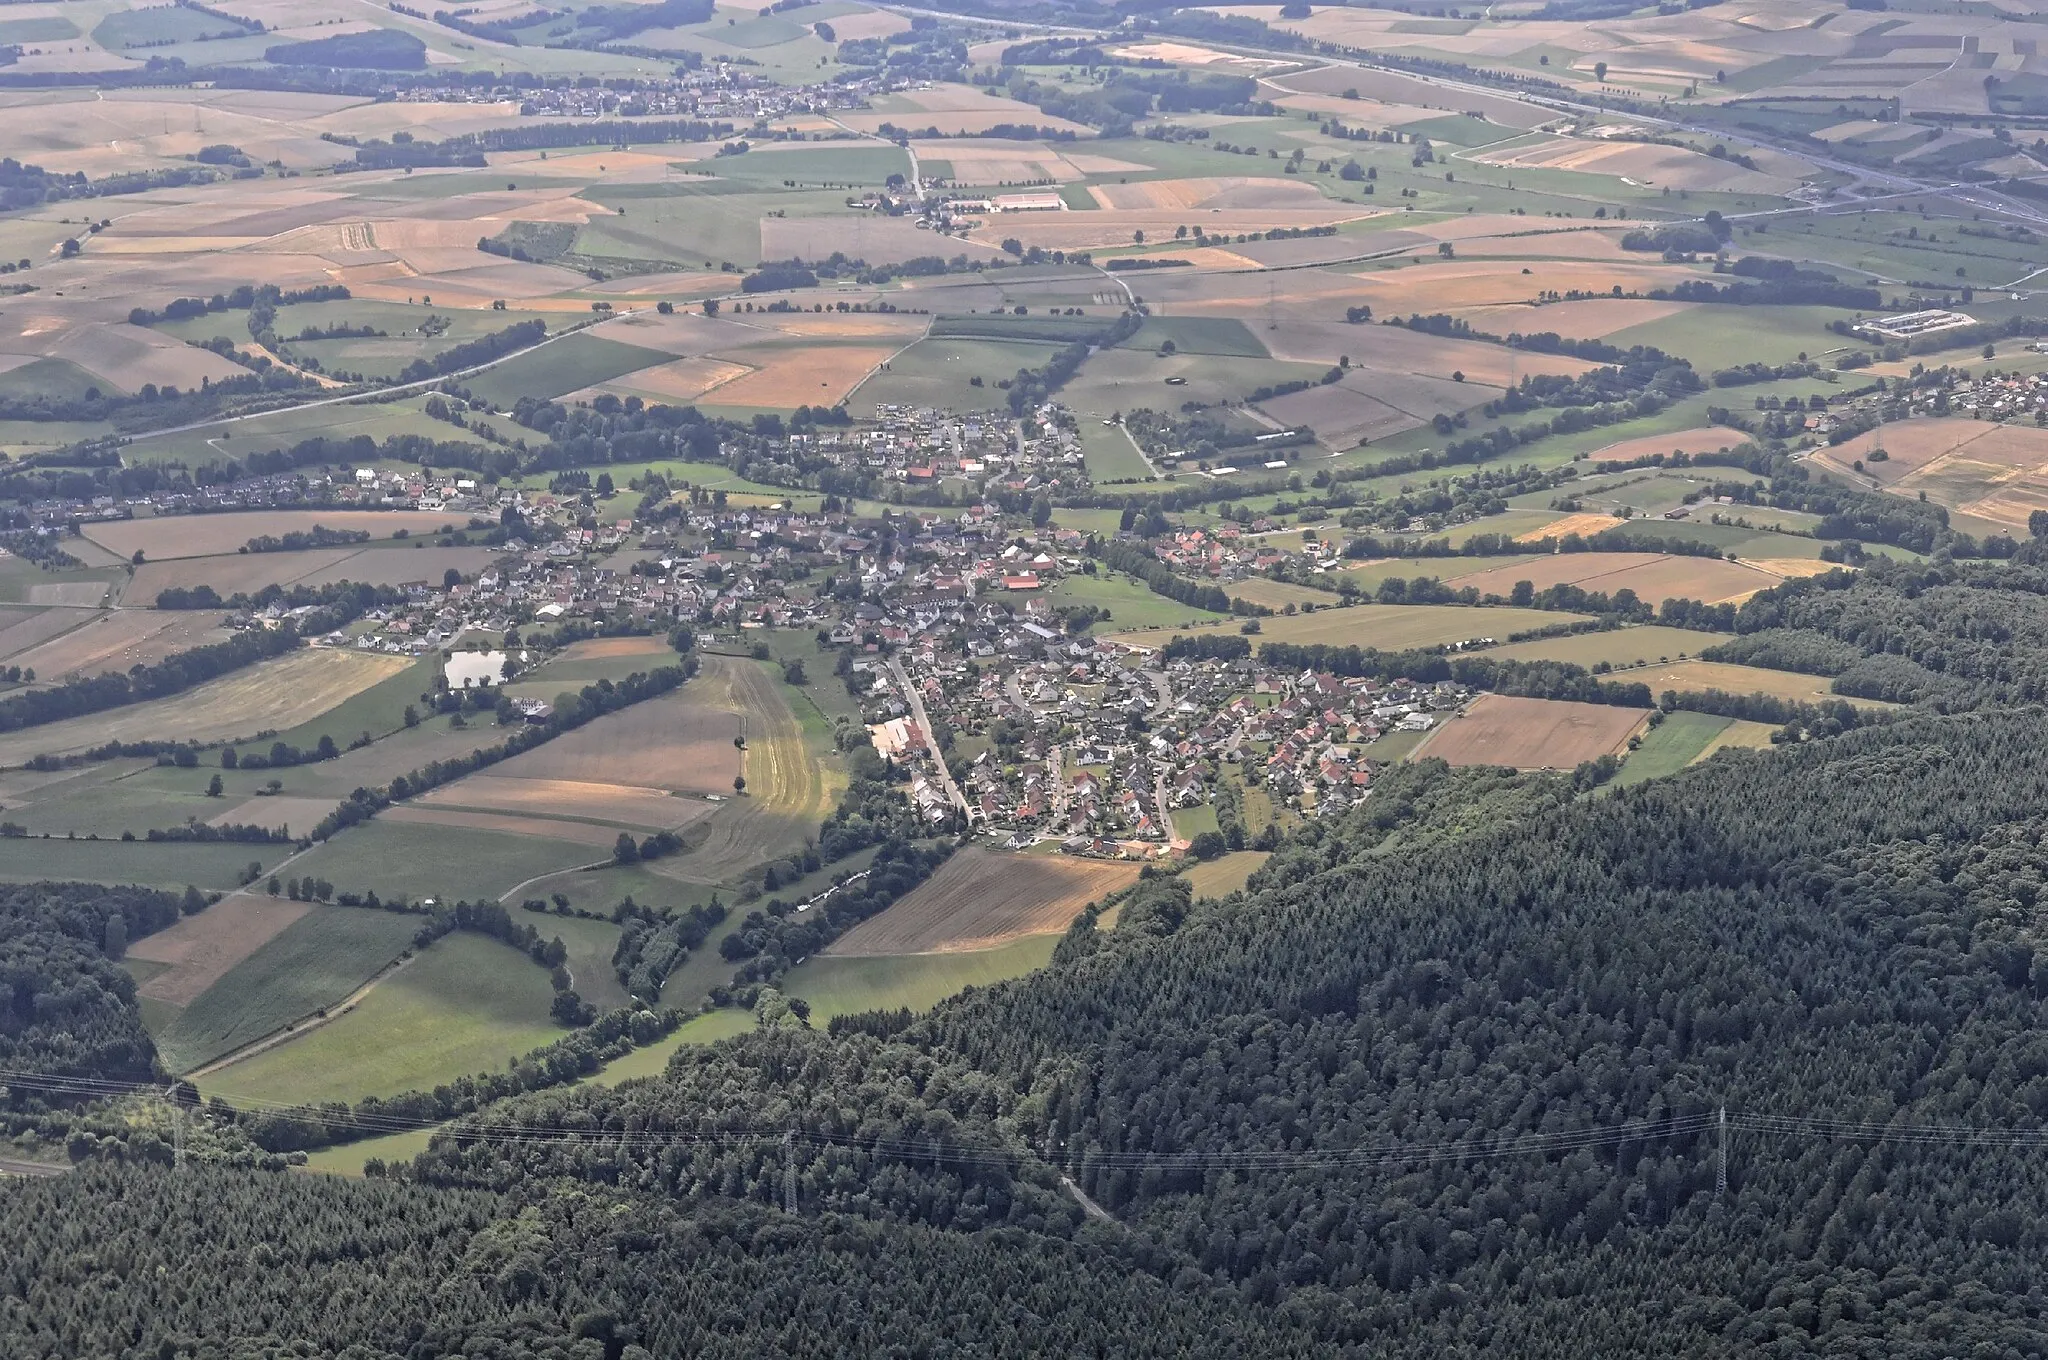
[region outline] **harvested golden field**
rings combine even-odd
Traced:
[[[130,944],[126,957],[165,966],[137,988],[140,997],[183,1008],[310,910],[307,904],[265,896],[238,894],[226,897],[199,913],[182,919],[171,927]]]
[[[565,401],[587,401],[596,395],[606,393],[622,396],[635,395],[654,402],[689,402],[754,370],[745,366],[705,356],[679,359],[642,369],[570,394]]]
[[[746,714],[720,705],[694,680],[679,691],[610,714],[492,768],[492,778],[579,782],[732,796],[732,779],[741,773],[741,753],[733,741],[746,731]]]
[[[669,661],[674,654],[665,639],[652,636],[642,637],[586,638],[571,644],[555,660],[565,662],[638,656],[657,656]]]
[[[1828,572],[1843,569],[1840,565],[1816,558],[1811,559],[1801,558],[1744,558],[1743,564],[1785,579],[1800,579],[1827,574]]]
[[[792,409],[800,405],[833,406],[848,397],[878,366],[892,358],[901,348],[895,345],[823,344],[800,348],[793,346],[730,351],[725,358],[753,366],[754,371],[714,388],[702,403],[709,406],[777,409]]]
[[[1588,537],[1620,526],[1627,522],[1618,517],[1597,513],[1574,513],[1539,528],[1516,535],[1514,541],[1532,543],[1547,539],[1561,539],[1570,534]]]
[[[970,238],[992,246],[1014,237],[1027,247],[1035,245],[1050,250],[1094,249],[1131,245],[1136,231],[1143,230],[1148,239],[1171,238],[1177,226],[1189,225],[1189,209],[1145,209],[992,214]],[[1210,234],[1230,235],[1339,224],[1375,216],[1377,209],[1326,203],[1319,206],[1291,206],[1258,210],[1244,209],[1202,210],[1201,224]],[[1331,297],[1331,286],[1339,281],[1325,279],[1315,295],[1324,299]]]
[[[1415,752],[1416,758],[1439,758],[1453,765],[1507,766],[1520,769],[1572,769],[1584,761],[1619,752],[1635,732],[1646,725],[1650,710],[1485,694],[1463,713],[1444,722]]]
[[[411,666],[410,659],[327,649],[306,648],[200,685],[177,695],[0,735],[0,765],[19,765],[38,753],[61,754],[80,752],[112,741],[175,740],[205,742],[249,736],[259,731],[288,729],[315,718],[355,694]]]
[[[1144,181],[1127,184],[1106,184],[1093,187],[1092,194],[1108,208],[1188,210],[1213,208],[1258,209],[1315,206],[1324,201],[1319,189],[1312,183],[1278,177],[1226,176]]]
[[[96,611],[56,608],[29,610],[9,608],[0,617],[0,659],[11,659],[19,654],[103,616]]]
[[[1595,462],[1628,462],[1658,454],[1684,453],[1690,455],[1737,448],[1751,441],[1743,432],[1720,426],[1710,426],[1665,434],[1646,436],[1616,442],[1593,451],[1588,457]]]
[[[1698,277],[1698,271],[1681,265],[1541,260],[1526,263],[1452,260],[1355,274],[1360,294],[1371,302],[1377,315],[1392,315],[1533,302],[1543,291],[1606,293],[1619,286],[1623,292],[1645,292]]]
[[[1465,316],[1476,329],[1495,334],[1554,332],[1568,339],[1600,339],[1639,325],[1645,325],[1685,311],[1699,304],[1640,299],[1616,299],[1608,298],[1544,304],[1538,307],[1524,304],[1474,309]]]
[[[1691,693],[1719,690],[1734,694],[1761,694],[1796,702],[1814,703],[1839,698],[1859,708],[1887,708],[1895,705],[1833,694],[1829,678],[1736,664],[1692,660],[1645,668],[1628,673],[1627,679],[1648,684],[1656,696],[1666,692]]]
[[[699,799],[672,796],[666,788],[531,777],[510,777],[498,773],[473,775],[436,789],[414,801],[414,807],[581,819],[648,830],[674,829],[704,817],[719,806]]]
[[[1316,320],[1291,307],[1270,327],[1264,324],[1262,299],[1233,300],[1204,308],[1212,314],[1235,314],[1243,318],[1276,359],[1329,364],[1348,358],[1355,369],[1426,375],[1444,380],[1459,372],[1470,382],[1505,388],[1528,376],[1547,375],[1576,376],[1596,366],[1570,356],[1536,354],[1476,341],[1439,337],[1392,326],[1348,323],[1340,319]],[[1175,313],[1188,308],[1175,307],[1162,310]]]
[[[1925,495],[1927,499],[1984,522],[1986,526],[2024,535],[2032,512],[2048,508],[2048,430],[1965,419],[1925,419],[1887,424],[1843,444],[1814,453],[1810,461],[1864,485],[1873,480],[1887,490],[1908,496]],[[1881,447],[1888,458],[1874,462],[1871,455]],[[1860,458],[1864,467],[1859,475],[1852,464]]]
[[[468,517],[439,512],[407,511],[320,510],[316,511],[269,511],[173,516],[96,523],[85,526],[84,536],[127,559],[140,549],[147,560],[234,554],[252,538],[308,531],[318,524],[334,530],[366,530],[375,538],[388,538],[401,527],[414,535],[429,534],[443,526],[462,528]]]
[[[1791,192],[1797,181],[1747,169],[1727,159],[1718,159],[1684,148],[1592,138],[1551,137],[1473,153],[1474,161],[1507,169],[1525,168],[1570,171],[1621,178],[1633,184],[1678,190],[1706,190],[1777,195]]]
[[[1040,854],[1011,854],[971,846],[954,854],[932,877],[880,914],[857,926],[824,951],[828,955],[868,957],[981,950],[1027,935],[1063,931],[1085,906],[1137,880],[1138,865]]]
[[[211,586],[224,600],[239,592],[253,593],[270,584],[291,585],[309,575],[350,559],[358,551],[350,548],[328,548],[289,553],[240,554],[148,560],[134,571],[119,599],[125,607],[150,609],[165,589]]]
[[[1690,598],[1704,603],[1739,602],[1757,591],[1778,585],[1781,577],[1740,563],[1714,558],[1673,556],[1664,554],[1583,552],[1553,554],[1531,563],[1480,571],[1454,578],[1448,583],[1458,588],[1473,587],[1483,594],[1509,595],[1517,581],[1530,581],[1537,590],[1566,583],[1610,596],[1626,588],[1654,606],[1669,598]]]
[[[250,825],[268,828],[284,828],[301,837],[311,832],[339,803],[336,798],[299,797],[280,795],[252,797],[208,819],[209,825]]]
[[[887,337],[903,344],[920,336],[928,327],[927,319],[901,314],[861,313],[792,313],[766,316],[761,324],[773,330],[794,336],[828,339]]]
[[[66,634],[25,651],[9,663],[35,669],[39,678],[54,681],[70,675],[94,674],[105,671],[126,671],[136,665],[151,665],[173,653],[223,640],[231,635],[220,627],[217,613],[163,613],[145,610],[119,610],[94,616]]]

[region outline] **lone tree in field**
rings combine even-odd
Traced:
[[[733,783],[733,787],[736,795],[743,795],[745,791],[747,782],[743,775],[735,776]]]
[[[217,772],[211,778],[206,792],[208,797],[219,798],[223,793],[223,779]]]
[[[630,833],[621,832],[616,841],[613,854],[614,862],[621,865],[628,865],[637,862],[640,857],[637,844]]]
[[[733,744],[736,750],[744,751],[746,748],[746,737],[742,734],[736,735],[733,739]]]

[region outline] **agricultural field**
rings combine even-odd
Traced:
[[[1602,664],[1622,669],[1687,658],[1728,639],[1728,635],[1655,625],[1644,625],[1508,644],[1488,650],[1488,655],[1514,661],[1559,661],[1591,668]]]
[[[1923,496],[1956,512],[1980,531],[2026,535],[2030,514],[2048,507],[2048,430],[1969,419],[1918,419],[1887,424],[1849,441],[1814,453],[1809,461],[1856,485],[1880,488],[1909,498]]]
[[[1267,851],[1234,851],[1212,860],[1195,864],[1183,873],[1196,899],[1222,897],[1243,888],[1251,875],[1261,867],[1270,856]]]
[[[1611,596],[1625,589],[1653,606],[1671,598],[1689,598],[1705,603],[1737,602],[1780,583],[1783,576],[1760,568],[1719,558],[1637,553],[1559,553],[1543,560],[1511,567],[1487,569],[1447,578],[1447,583],[1461,589],[1471,586],[1483,595],[1509,596],[1517,583],[1528,580],[1537,591],[1563,583]]]
[[[973,847],[956,852],[932,877],[880,914],[856,926],[825,951],[833,957],[874,957],[987,950],[1026,936],[1062,932],[1084,907],[1137,880],[1136,865],[1041,854],[1013,854]]]
[[[1136,579],[1107,573],[1099,576],[1069,575],[1042,593],[1056,607],[1091,606],[1108,612],[1108,619],[1096,626],[1103,630],[1178,628],[1218,622],[1223,616],[1160,596]]]
[[[1621,770],[1606,787],[1620,788],[1670,775],[1707,758],[1715,752],[1725,748],[1752,749],[1768,747],[1773,729],[1769,725],[1710,715],[1681,711],[1670,713],[1644,733],[1639,746],[1628,754]]]
[[[1453,765],[1505,766],[1522,769],[1572,769],[1586,761],[1621,752],[1630,737],[1647,725],[1647,710],[1601,705],[1485,694],[1464,711],[1441,724],[1416,751],[1417,757],[1443,760]]]
[[[1892,707],[1884,702],[1833,694],[1828,678],[1729,663],[1694,660],[1649,666],[1631,673],[1628,679],[1648,684],[1655,695],[1670,691],[1689,693],[1720,690],[1733,694],[1760,694],[1793,702],[1812,703],[1840,699],[1856,707],[1873,709]]]
[[[518,819],[489,819],[481,826],[387,814],[343,832],[313,849],[295,864],[295,870],[332,881],[340,891],[375,892],[382,898],[455,900],[522,896],[540,880],[608,859],[615,831],[579,841],[542,833]],[[580,833],[583,824],[567,823]]]
[[[1516,632],[1571,622],[1584,616],[1511,607],[1373,605],[1321,608],[1312,613],[1261,619],[1254,641],[1347,646],[1393,651],[1503,637]],[[1116,640],[1142,647],[1164,645],[1165,633],[1115,634]],[[1238,632],[1243,625],[1228,623],[1173,630],[1191,635]]]
[[[85,527],[84,537],[127,560],[140,551],[144,561],[234,555],[252,539],[308,532],[318,525],[338,531],[369,533],[373,539],[388,539],[401,530],[410,535],[428,536],[442,528],[462,528],[468,517],[437,512],[398,510],[369,511],[335,509],[165,516],[93,523]]]
[[[185,1074],[340,1003],[399,958],[410,946],[420,921],[398,914],[336,906],[312,906],[249,947],[237,935],[274,925],[280,905],[252,908],[231,905],[246,900],[232,897],[172,928],[181,933],[171,948],[182,948],[186,956],[142,981],[145,1016],[168,1069]],[[214,976],[214,963],[229,958],[229,966]],[[224,907],[229,910],[215,921],[208,916]]]
[[[205,1095],[293,1103],[353,1100],[427,1089],[467,1074],[502,1068],[507,1061],[553,1041],[564,1033],[547,1014],[553,995],[546,972],[520,951],[481,935],[458,931],[434,943],[380,979],[351,1009],[286,1041],[205,1075],[198,1084]]]
[[[304,648],[204,683],[178,695],[23,729],[0,737],[0,765],[18,765],[38,754],[64,754],[88,750],[111,741],[172,740],[210,742],[292,727],[308,721],[411,665],[404,658],[313,648]]]
[[[1061,935],[1053,932],[1018,937],[998,946],[970,951],[910,955],[853,957],[822,954],[791,970],[785,981],[788,993],[809,1003],[814,1024],[824,1024],[837,1015],[902,1008],[921,1013],[970,986],[983,987],[1024,975],[1046,965]],[[721,1037],[716,1030],[706,1030],[704,1040]]]

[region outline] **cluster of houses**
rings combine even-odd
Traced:
[[[1090,486],[1073,417],[1057,406],[1042,407],[1036,419],[1027,423],[1005,412],[951,413],[930,408],[884,403],[876,405],[873,423],[856,429],[791,436],[793,449],[832,463],[854,476],[916,488],[949,482],[977,484],[989,490],[1026,495],[1080,493]]]
[[[1055,839],[1070,853],[1144,859],[1187,847],[1197,826],[1213,830],[1216,782],[1227,777],[1263,788],[1275,804],[1320,817],[1351,806],[1368,796],[1372,744],[1392,733],[1426,733],[1472,698],[1462,686],[1278,671],[1256,660],[1165,660],[1148,649],[1090,636],[1044,638],[1017,614],[1004,621],[934,619],[897,646],[890,663],[864,662],[876,682],[870,698],[890,715],[872,728],[878,751],[919,772],[935,810],[946,808],[935,771],[940,752],[913,706],[951,736],[948,759],[970,824],[1014,846]]]

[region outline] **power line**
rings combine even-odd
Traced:
[[[1716,1195],[1726,1194],[1730,1143],[1736,1131],[1781,1139],[1992,1149],[2048,1148],[2048,1127],[2035,1129],[1887,1122],[1730,1111],[1724,1104],[1719,1109],[1548,1132],[1482,1133],[1410,1142],[1383,1142],[1348,1148],[1194,1148],[1167,1152],[1049,1146],[1042,1160],[1106,1170],[1226,1171],[1359,1170],[1554,1155],[1715,1134]],[[781,1147],[784,1154],[784,1204],[793,1213],[797,1195],[797,1147],[959,1167],[1013,1168],[1033,1154],[1024,1146],[750,1126],[663,1129],[654,1127],[576,1129],[483,1119],[464,1123],[396,1114],[350,1113],[347,1127],[370,1135],[410,1133],[443,1127],[460,1141],[539,1149],[572,1147],[642,1150],[694,1147]],[[143,1083],[0,1070],[0,1087],[57,1096],[108,1098],[161,1090]],[[234,1106],[238,1114],[326,1122],[333,1112],[314,1106],[252,1100]],[[183,1106],[177,1107],[173,1133],[175,1155],[184,1156]]]

